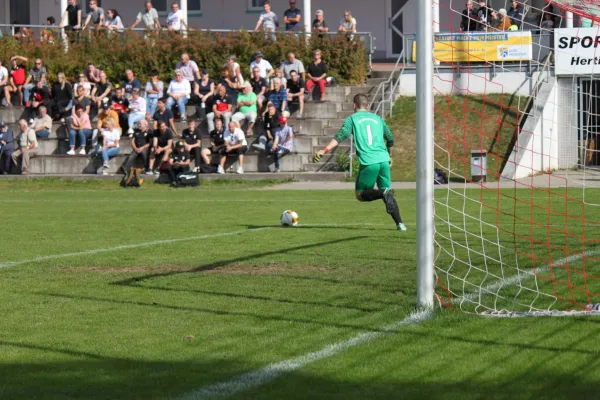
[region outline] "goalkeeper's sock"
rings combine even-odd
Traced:
[[[385,191],[381,190],[369,189],[371,190],[366,190],[361,193],[361,197],[362,201],[366,202],[370,202],[385,198],[384,197],[384,192]]]
[[[400,213],[398,208],[396,206],[396,209],[390,214],[392,217],[396,225],[403,224],[402,217],[401,219]]]

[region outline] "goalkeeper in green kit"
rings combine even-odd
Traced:
[[[390,171],[391,159],[391,149],[394,143],[393,135],[384,120],[375,114],[368,111],[369,104],[367,95],[359,94],[354,97],[354,114],[345,119],[342,127],[338,133],[325,148],[317,152],[313,158],[313,162],[318,162],[322,156],[328,153],[349,136],[353,134],[360,167],[356,179],[356,198],[362,202],[369,202],[381,199],[385,202],[387,212],[393,218],[398,230],[403,231],[407,230],[402,221],[397,203],[394,197],[394,192],[391,188],[391,175]],[[374,188],[377,183],[377,189]]]

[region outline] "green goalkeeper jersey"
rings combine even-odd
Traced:
[[[393,136],[388,126],[382,118],[368,111],[361,110],[346,118],[342,127],[335,137],[336,141],[341,142],[353,134],[358,158],[361,165],[369,165],[386,162],[390,162],[388,147],[393,146],[394,142]]]

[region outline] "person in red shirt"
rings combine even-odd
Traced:
[[[11,67],[9,83],[5,88],[5,96],[7,103],[8,107],[12,106],[11,99],[12,96],[11,93],[18,92],[19,96],[19,102],[18,106],[23,105],[23,89],[26,79],[26,72],[24,66],[18,64],[18,60],[14,56],[11,60]]]

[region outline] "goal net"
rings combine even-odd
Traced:
[[[504,0],[472,1],[472,7],[464,0],[439,0],[439,33],[434,34],[434,153],[436,177],[446,174],[449,184],[437,186],[434,194],[436,298],[444,305],[471,312],[513,316],[546,314],[565,315],[586,311],[590,304],[600,303],[600,80],[600,17],[600,1],[570,0],[547,2],[531,0],[515,2]]]

